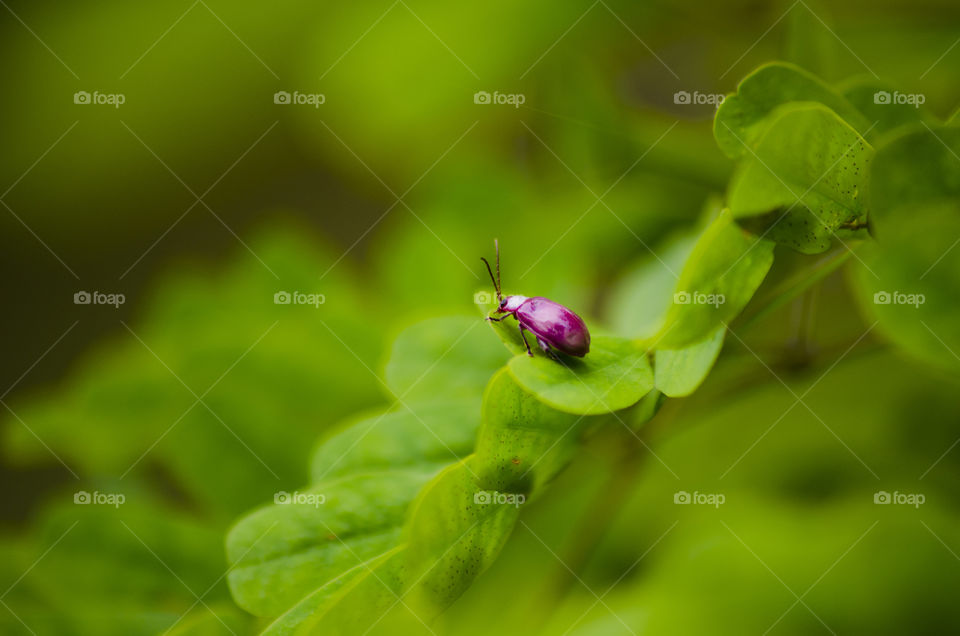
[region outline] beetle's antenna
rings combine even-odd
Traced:
[[[498,302],[500,301],[502,297],[500,289],[498,284],[494,276],[489,263],[484,257],[480,257],[485,264],[488,270],[491,279],[496,289]]]
[[[497,281],[497,285],[498,293],[502,289],[501,285],[500,268],[500,256],[498,239],[495,238],[496,265]]]

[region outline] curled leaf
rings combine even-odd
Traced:
[[[732,159],[750,155],[748,147],[752,145],[765,126],[768,115],[780,106],[792,102],[817,102],[832,110],[862,135],[870,128],[870,123],[849,101],[815,76],[793,65],[780,62],[775,62],[761,66],[741,81],[736,94],[728,96],[719,107],[714,120],[714,134],[720,149]]]
[[[731,212],[744,226],[760,235],[808,254],[821,253],[829,248],[831,238],[838,232],[864,234],[869,207],[869,170],[873,149],[854,128],[825,106],[814,103],[796,103],[782,107],[770,115],[770,122],[742,159],[729,187],[728,200]]]

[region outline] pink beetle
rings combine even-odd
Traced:
[[[495,240],[496,258],[496,279],[487,259],[480,257],[486,266],[496,290],[498,302],[497,312],[507,314],[499,318],[487,317],[489,321],[500,322],[511,315],[518,320],[521,337],[526,347],[528,355],[533,356],[530,346],[525,337],[525,332],[529,331],[534,334],[541,349],[553,359],[558,359],[550,347],[563,353],[581,358],[589,352],[590,336],[586,324],[577,314],[560,304],[543,297],[527,297],[519,295],[503,296],[500,283],[500,262],[498,241]]]

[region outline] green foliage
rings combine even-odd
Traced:
[[[384,631],[433,619],[459,598],[494,561],[516,524],[522,507],[543,493],[547,485],[574,459],[585,432],[607,420],[595,417],[637,405],[628,416],[637,427],[655,414],[661,402],[650,357],[659,357],[664,367],[657,371],[664,394],[689,395],[702,381],[719,352],[726,322],[740,311],[764,277],[772,259],[772,244],[749,236],[722,211],[695,243],[688,241],[673,257],[683,266],[679,283],[700,294],[723,295],[725,302],[705,309],[699,304],[672,304],[661,320],[651,319],[647,326],[661,323],[679,347],[652,352],[646,342],[596,334],[587,357],[552,359],[540,352],[529,357],[513,322],[487,322],[513,357],[509,359],[486,330],[472,331],[483,319],[433,318],[410,327],[397,337],[385,368],[386,383],[398,402],[390,411],[349,421],[340,431],[322,441],[314,455],[311,486],[294,495],[308,504],[279,502],[248,515],[235,526],[228,538],[231,589],[240,606],[258,615],[276,618],[270,633]],[[480,427],[476,430],[477,388],[493,373],[482,399]],[[493,300],[477,295],[484,316],[493,313]]]
[[[592,423],[592,418],[557,411],[532,396],[519,385],[508,370],[501,370],[491,382],[485,394],[482,425],[476,445],[475,459],[471,466],[477,477],[479,488],[504,492],[524,494],[529,498],[539,493],[541,488],[565,465],[578,440],[577,432]]]
[[[648,255],[626,272],[613,288],[607,305],[606,318],[613,329],[621,336],[634,338],[652,338],[661,330],[667,313],[673,302],[677,283],[677,272],[681,271],[697,239],[697,234],[691,233],[674,238],[656,250],[656,255]]]
[[[277,290],[316,290],[316,271],[323,271],[337,256],[300,229],[290,228],[259,235],[249,245],[277,274],[279,281],[246,253],[223,268],[197,276],[186,271],[167,277],[152,299],[146,315],[87,356],[56,392],[10,403],[19,420],[11,417],[3,428],[3,451],[10,460],[25,466],[56,463],[51,450],[78,475],[51,496],[50,506],[31,527],[32,543],[20,545],[6,585],[11,585],[63,534],[63,538],[4,599],[35,629],[45,633],[152,634],[173,627],[180,632],[225,633],[250,630],[250,614],[238,610],[222,580],[227,568],[222,536],[234,516],[270,498],[284,485],[303,482],[311,443],[327,423],[381,401],[378,385],[364,365],[373,364],[380,349],[377,324],[345,268],[325,278],[320,289],[332,302],[318,307],[273,304]],[[76,491],[124,494],[126,502],[119,507],[73,505]],[[216,615],[195,599],[206,592],[205,602]],[[22,628],[11,615],[12,625],[11,634]]]
[[[657,349],[655,355],[655,384],[657,389],[670,397],[682,397],[692,394],[706,377],[720,353],[726,331],[726,326],[720,326],[713,333],[703,340],[680,349]]]
[[[840,230],[854,231],[865,227],[868,210],[869,164],[874,150],[859,134],[831,110],[819,104],[801,103],[783,106],[771,113],[764,129],[741,162],[730,186],[729,203],[733,215],[754,231],[804,253],[813,254],[829,249],[831,237]]]
[[[453,457],[465,456],[472,450],[480,420],[479,411],[480,398],[447,401],[443,392],[437,401],[416,404],[410,407],[400,406],[394,411],[372,415],[348,422],[340,432],[322,440],[312,458],[311,474],[314,484],[326,478],[364,470],[397,467],[413,462],[418,465],[445,464]]]
[[[608,321],[622,337],[608,336],[598,324],[586,358],[528,356],[514,320],[487,323],[498,338],[490,338],[479,318],[437,317],[414,324],[396,337],[385,368],[384,383],[395,402],[388,410],[348,419],[338,431],[321,439],[313,456],[310,485],[295,495],[307,503],[325,495],[321,505],[275,503],[245,516],[228,535],[229,585],[236,601],[251,613],[274,619],[265,633],[419,633],[472,589],[481,573],[494,566],[525,509],[574,461],[594,432],[623,426],[606,415],[619,410],[635,429],[656,415],[664,398],[688,397],[704,382],[722,350],[728,326],[750,302],[772,266],[775,242],[808,254],[824,251],[836,235],[861,237],[869,219],[880,240],[861,252],[886,286],[904,287],[952,233],[931,248],[925,236],[959,218],[955,202],[960,180],[937,137],[916,131],[881,144],[876,155],[864,137],[871,130],[859,108],[872,113],[864,97],[878,85],[865,81],[848,84],[843,96],[809,74],[779,63],[754,72],[718,112],[715,129],[720,148],[740,160],[729,189],[729,208],[711,214],[699,235],[690,233],[669,240],[622,279],[609,300]],[[956,337],[948,304],[933,301],[912,315],[899,306],[873,305],[885,333],[933,361],[944,362],[943,352],[915,342],[920,326],[935,327],[950,343]],[[885,132],[926,121],[922,113],[876,111]],[[932,275],[924,289],[933,297],[958,285],[951,277]],[[857,273],[859,295],[870,296],[876,288],[863,267]],[[494,315],[494,300],[477,295],[482,316]],[[784,293],[797,294],[804,282],[788,277]],[[937,129],[951,147],[956,131]],[[910,205],[910,218],[899,209]]]
[[[678,276],[671,305],[667,311],[663,326],[654,341],[654,346],[671,349],[678,349],[702,340],[738,314],[750,299],[763,280],[773,261],[773,243],[753,236],[738,227],[728,211],[723,211],[702,233]]]
[[[316,589],[338,577],[357,563],[376,557],[396,545],[406,509],[416,494],[434,473],[430,469],[413,468],[356,474],[319,482],[306,489],[291,494],[283,493],[280,501],[247,516],[230,531],[227,540],[227,556],[233,566],[229,575],[231,591],[240,606],[258,616],[276,616]]]
[[[624,506],[623,537],[598,559],[600,569],[656,539],[649,520],[664,520],[675,474],[656,498],[643,490],[658,477],[628,478],[595,494],[582,486],[616,454],[599,446],[614,430],[624,448],[668,399],[690,396],[704,383],[722,351],[729,324],[742,314],[773,267],[775,243],[809,255],[827,250],[833,238],[858,239],[852,287],[881,334],[920,360],[956,375],[960,339],[955,300],[960,283],[960,133],[912,105],[878,105],[873,94],[892,87],[869,78],[832,86],[795,66],[774,62],[751,73],[715,114],[714,135],[722,152],[737,161],[725,205],[695,233],[689,225],[709,189],[720,188],[725,167],[709,160],[683,166],[706,148],[702,140],[649,151],[662,174],[624,181],[611,214],[597,207],[581,229],[554,250],[552,238],[538,232],[545,216],[564,225],[572,196],[548,182],[533,188],[503,168],[479,186],[473,174],[497,163],[485,157],[444,176],[442,194],[426,197],[424,218],[387,234],[374,258],[382,289],[365,290],[337,268],[321,285],[331,304],[316,309],[272,304],[277,288],[309,290],[339,255],[289,232],[252,243],[280,280],[248,260],[211,276],[182,276],[167,282],[134,333],[93,354],[57,394],[14,405],[27,425],[4,429],[5,452],[24,464],[47,458],[47,444],[91,484],[122,472],[130,507],[82,509],[67,509],[68,493],[35,522],[30,543],[13,538],[0,544],[1,573],[11,582],[30,567],[30,576],[7,598],[40,630],[61,633],[218,633],[266,626],[266,634],[424,633],[474,590],[517,542],[516,525],[550,513],[542,528],[573,539],[593,531],[594,517],[577,526],[566,494],[601,500],[619,488],[639,495]],[[605,307],[597,319],[586,313],[594,338],[586,358],[528,356],[513,319],[484,328],[480,317],[440,316],[415,323],[393,339],[382,374],[372,371],[385,349],[386,304],[421,313],[457,299],[459,312],[474,281],[455,255],[475,252],[485,229],[464,223],[448,210],[464,210],[514,231],[513,279],[578,308]],[[794,601],[769,590],[766,570],[747,571],[731,551],[743,547],[729,537],[720,542],[699,522],[609,601],[635,626],[664,633],[709,633],[716,615],[738,620],[746,588],[757,605]],[[407,98],[358,140],[359,155],[381,158],[393,151],[381,138],[391,134],[427,164],[437,155],[416,144],[423,132],[410,125],[423,107],[409,73],[434,57],[437,41],[410,47],[394,14],[382,24],[388,49],[403,52],[387,85]],[[815,581],[820,573],[784,547],[816,537],[815,557],[828,565],[846,546],[826,520],[837,516],[846,530],[874,512],[861,500],[845,494],[816,516],[809,501],[765,509],[788,528],[787,541],[760,543],[760,552]],[[830,401],[843,407],[806,429],[857,421],[853,444],[873,465],[901,443],[923,443],[902,429],[870,426],[888,416],[857,396],[893,390],[904,367],[887,362],[875,383],[863,368],[843,378]],[[769,452],[777,462],[732,479],[730,490],[749,502],[751,487],[822,493],[831,475],[851,470],[831,452],[799,435]],[[707,436],[668,442],[663,467],[700,478],[715,454],[736,459],[787,408],[765,393],[733,414],[760,413],[743,427],[713,426]],[[586,163],[584,185],[602,182],[605,152],[588,134],[559,130],[556,144],[568,161]],[[451,113],[470,109],[468,79],[460,78],[441,97],[420,97],[438,111],[443,148],[461,132]],[[559,634],[579,615],[589,633],[620,628],[573,594]],[[510,590],[519,606],[545,565],[490,582]],[[768,525],[739,508],[727,518],[754,544]],[[640,252],[623,228],[666,240],[625,271],[621,264]],[[335,118],[382,108],[371,92],[368,99],[332,105]],[[805,257],[778,254],[778,275],[789,281]],[[854,571],[841,579],[847,589],[885,590]],[[925,389],[914,385],[897,407],[912,415]],[[814,282],[812,273],[770,303],[779,306]],[[489,630],[482,611],[450,631]],[[606,299],[591,288],[609,274],[621,280]],[[652,144],[656,117],[630,123]],[[328,134],[313,113],[300,114],[302,129]],[[555,38],[542,24],[522,52]],[[360,47],[361,68],[381,63],[382,54]],[[616,142],[616,153],[640,157],[635,140]],[[900,293],[924,302],[878,302],[875,295]],[[488,65],[503,74],[513,56],[501,51]],[[313,48],[328,58],[342,43],[320,39]],[[805,634],[815,621],[790,617],[788,629]],[[245,514],[227,533],[225,563],[219,544],[228,519]],[[893,539],[870,544],[885,552],[898,546],[903,523]],[[62,545],[33,567],[34,558],[62,535]],[[932,518],[951,528],[957,515],[939,509]],[[340,8],[356,26],[375,16]],[[898,559],[891,570],[915,577],[908,559]],[[811,452],[788,468],[798,440]],[[332,86],[350,86],[353,73],[331,76]],[[704,420],[718,419],[712,404],[693,412]],[[203,590],[210,590],[209,607],[190,609]],[[794,42],[796,58],[823,59]],[[395,174],[415,178],[420,169],[404,163]],[[919,553],[926,564],[937,557],[927,545]],[[315,55],[302,74],[317,77]],[[554,485],[574,471],[560,497]],[[865,570],[872,561],[861,554],[854,563]],[[577,208],[569,223],[588,217]],[[20,626],[5,616],[4,630]]]
[[[97,633],[109,635],[152,634],[177,624],[210,618],[210,633],[228,633],[221,622],[249,629],[249,617],[232,606],[225,588],[217,578],[223,571],[221,532],[168,503],[154,499],[145,489],[124,487],[126,500],[121,506],[76,506],[71,492],[57,492],[54,503],[35,523],[31,535],[35,544],[15,546],[17,552],[3,555],[5,588],[12,585],[4,599],[36,632],[72,634]],[[22,626],[9,614],[0,619],[3,633],[20,633]],[[205,601],[211,609],[197,605],[196,617],[185,616],[202,592],[209,592]],[[120,483],[99,484],[100,492],[120,492]],[[18,578],[29,569],[29,576]],[[46,550],[55,543],[56,550]]]
[[[869,121],[873,123],[872,134],[874,138],[879,138],[883,135],[902,126],[925,122],[933,125],[935,120],[926,109],[910,103],[878,103],[878,95],[892,95],[898,90],[895,86],[868,76],[855,78],[843,83],[837,87],[848,101]]]
[[[484,467],[475,459],[452,466],[426,488],[411,515],[411,520],[405,531],[407,546],[404,556],[406,576],[401,594],[420,616],[432,619],[457,599],[494,560],[510,534],[520,514],[520,504],[493,502],[478,503],[478,482],[483,478],[477,476],[474,469]],[[499,494],[517,495],[503,489]]]
[[[503,355],[495,339],[487,337],[470,340],[469,365],[450,365],[448,372],[428,376],[433,390],[411,406],[401,401],[394,411],[353,421],[318,446],[312,465],[313,484],[243,518],[228,534],[227,548],[232,567],[228,580],[237,603],[254,614],[278,618],[269,631],[283,634],[302,629],[321,629],[329,633],[352,633],[366,617],[362,630],[391,628],[415,618],[435,615],[456,599],[493,560],[512,529],[524,501],[536,495],[570,458],[579,436],[573,431],[590,420],[552,410],[520,388],[506,369],[499,370],[484,394],[482,424],[476,431],[478,402],[468,397],[451,402],[451,396],[469,393],[464,377],[476,377],[477,369],[459,370]],[[441,355],[463,345],[464,324],[460,318],[434,318],[401,332],[386,368],[393,389],[410,390],[424,371],[432,373],[433,364],[424,364],[423,349],[410,343],[423,342]],[[392,616],[376,622],[384,612]]]
[[[168,474],[189,500],[225,523],[240,512],[272,496],[281,483],[302,483],[305,478],[305,459],[320,427],[381,400],[377,382],[368,369],[381,349],[379,329],[347,270],[335,271],[320,285],[329,302],[319,306],[273,304],[274,294],[281,290],[311,290],[317,287],[315,274],[333,262],[337,254],[307,240],[303,233],[291,228],[263,235],[250,245],[280,277],[279,281],[246,253],[227,269],[199,278],[182,274],[170,277],[155,294],[146,319],[113,337],[108,345],[90,355],[54,401],[43,396],[12,407],[29,427],[15,423],[3,430],[5,453],[20,464],[50,459],[46,444],[86,479],[124,475],[124,479],[147,479],[158,469]],[[302,399],[322,391],[324,399]],[[284,422],[283,426],[264,426],[263,422]],[[216,448],[215,464],[209,453]]]
[[[520,386],[554,409],[577,414],[600,414],[625,408],[635,403],[653,387],[653,373],[644,347],[625,339],[601,336],[593,336],[590,353],[582,359],[563,356],[559,363],[544,356],[528,356],[520,353],[510,360],[509,367],[511,373]]]
[[[491,346],[479,322],[473,318],[442,317],[419,322],[403,332],[394,342],[385,373],[385,380],[391,392],[404,401],[419,401],[436,399],[441,388],[443,396],[449,398],[479,396],[487,380],[508,358],[500,349]]]
[[[878,152],[874,169],[875,179],[871,195],[876,199],[874,218],[880,243],[890,234],[895,234],[900,225],[894,225],[888,230],[884,228],[884,223],[896,224],[903,213],[900,209],[906,206],[956,200],[960,190],[960,159],[956,158],[960,146],[960,129],[948,126],[938,126],[932,127],[921,125],[904,130],[888,139]]]
[[[537,506],[524,511],[522,519],[531,531],[516,532],[494,566],[432,626],[438,634],[473,636],[492,633],[584,634],[628,633],[620,620],[639,635],[650,628],[666,634],[735,633],[747,622],[763,632],[784,613],[774,632],[809,633],[827,630],[800,605],[785,612],[796,599],[771,573],[772,569],[799,596],[817,581],[804,601],[834,631],[867,625],[876,633],[894,633],[890,625],[908,625],[922,617],[900,605],[903,596],[929,620],[954,625],[960,614],[949,592],[960,578],[954,559],[920,522],[921,518],[951,548],[960,540],[956,522],[960,511],[951,496],[960,463],[950,454],[919,482],[915,481],[956,438],[956,383],[927,373],[922,366],[901,359],[892,351],[854,352],[803,398],[811,410],[799,405],[785,413],[796,400],[776,379],[709,399],[693,398],[682,403],[681,433],[660,438],[653,450],[679,476],[679,480],[652,457],[620,506],[588,565],[577,572],[589,589],[572,580],[567,593],[553,604],[536,603],[537,594],[550,586],[551,573],[569,574],[531,533],[535,533],[574,568],[568,549],[589,525],[599,523],[593,503],[609,493],[610,456],[589,445],[555,482]],[[906,483],[901,492],[926,492],[928,501],[921,506],[874,506],[872,493]],[[719,507],[673,504],[675,492],[724,492],[727,501]],[[801,396],[822,373],[789,375],[777,368],[794,393]],[[736,341],[731,336],[723,355],[728,364],[735,364]],[[851,453],[851,449],[882,477],[877,481]],[[818,416],[843,439],[841,443],[818,420]],[[936,581],[933,588],[903,582]],[[864,395],[883,395],[883,400],[857,399]],[[670,400],[659,418],[671,415]],[[634,561],[640,564],[620,579]],[[589,590],[603,596],[604,607]],[[927,416],[920,428],[917,413]]]
[[[877,241],[863,249],[863,260],[855,275],[862,307],[875,319],[882,333],[912,355],[952,372],[960,368],[960,328],[956,308],[957,290],[960,286],[960,251],[956,250],[956,237],[960,236],[960,129],[920,125],[895,136],[878,149],[874,170],[876,182],[872,192],[877,204],[873,221],[876,226]]]
[[[402,565],[400,558],[403,548],[399,547],[366,562],[362,562],[339,577],[323,585],[273,622],[263,633],[268,634],[309,634],[319,632],[341,635],[369,632],[375,627],[381,627],[379,633],[396,633],[398,623],[411,624],[404,612],[408,611],[405,606],[398,606],[396,592],[401,586]],[[411,633],[409,629],[402,629],[400,633]]]
[[[779,107],[791,102],[817,102],[832,110],[858,132],[866,135],[871,123],[849,102],[815,76],[793,65],[775,62],[760,67],[741,81],[736,94],[728,96],[719,107],[714,120],[714,133],[721,150],[731,158],[747,157],[768,123],[770,115]]]

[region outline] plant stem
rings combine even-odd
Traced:
[[[587,564],[623,506],[632,493],[645,456],[643,445],[634,433],[615,440],[615,444],[621,451],[595,498],[581,517],[582,521],[573,535],[572,543],[562,556],[562,567],[543,592],[543,599],[551,604],[564,596],[574,582],[580,578]]]

